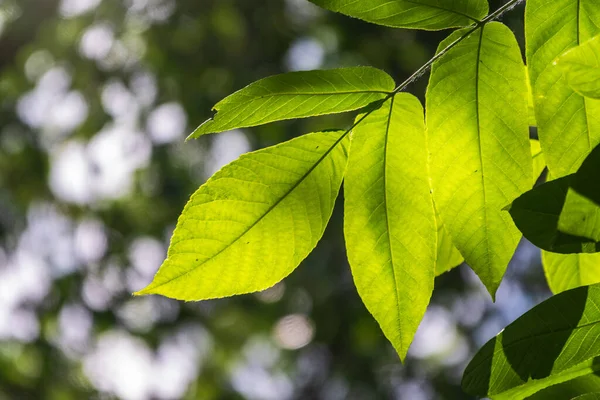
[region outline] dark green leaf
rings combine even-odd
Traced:
[[[534,244],[544,250],[559,253],[592,253],[600,251],[600,184],[600,145],[587,158],[577,173],[545,183],[524,194],[514,201],[509,209],[511,215],[519,230]]]
[[[595,392],[597,393],[588,393],[574,398],[571,400],[600,400],[600,392]],[[596,387],[600,389],[600,386]],[[600,378],[596,378],[599,379],[600,379]]]
[[[600,354],[600,284],[573,289],[554,296],[526,313],[511,324],[501,333],[483,346],[466,368],[463,378],[463,387],[466,392],[473,395],[517,399],[522,398],[546,387],[579,376],[590,373],[590,369],[597,370],[597,365],[592,359]],[[510,390],[513,396],[497,396]]]

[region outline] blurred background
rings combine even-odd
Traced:
[[[211,106],[225,96],[261,77],[288,71],[366,65],[382,68],[400,82],[425,63],[448,32],[420,32],[378,27],[318,9],[305,0],[0,0],[0,399],[239,399],[262,400],[323,399],[468,399],[459,387],[462,371],[476,350],[516,317],[549,296],[536,249],[522,242],[494,303],[473,273],[464,265],[437,278],[433,299],[404,366],[362,304],[352,283],[343,244],[341,196],[325,236],[315,251],[288,279],[265,292],[214,301],[184,303],[156,296],[133,298],[130,294],[148,284],[165,256],[170,235],[187,198],[216,170],[242,153],[281,142],[306,132],[349,126],[353,116],[349,114],[275,124],[227,132],[184,143],[187,133],[211,115]],[[502,18],[523,42],[523,5]],[[426,75],[408,89],[422,99],[427,79]],[[492,11],[505,1],[490,1]]]

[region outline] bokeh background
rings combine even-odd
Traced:
[[[211,114],[211,106],[226,95],[262,77],[287,71],[365,65],[384,69],[400,82],[429,59],[448,32],[420,32],[379,27],[321,10],[303,0],[0,0],[0,399],[234,399],[267,400],[318,399],[468,399],[459,387],[462,371],[476,350],[516,317],[549,296],[536,249],[522,242],[494,303],[466,265],[438,277],[433,299],[404,366],[362,304],[354,287],[344,251],[341,200],[320,245],[290,277],[266,292],[213,301],[185,303],[156,296],[133,298],[130,293],[147,285],[162,261],[177,218],[190,194],[221,166],[245,152],[277,143],[307,132],[348,126],[353,118],[349,114],[273,124],[207,136],[184,144],[184,137]],[[502,18],[523,41],[523,5]],[[408,89],[422,99],[428,78],[424,76]],[[491,1],[492,10],[505,1]]]

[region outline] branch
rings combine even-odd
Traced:
[[[358,119],[353,124],[350,128],[348,128],[342,137],[343,138],[367,117],[384,103],[396,94],[404,90],[412,83],[418,79],[428,71],[435,62],[444,56],[453,48],[469,36],[478,29],[487,23],[499,18],[507,12],[511,10],[524,0],[511,0],[503,6],[477,23],[460,37],[439,52],[402,83],[396,87],[393,91],[384,98],[378,101],[366,112]]]

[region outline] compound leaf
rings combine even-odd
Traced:
[[[558,64],[562,69],[568,83],[574,91],[584,96],[596,99],[600,99],[600,35],[595,37],[576,47],[568,51],[558,59]]]
[[[418,99],[408,93],[399,93],[389,100],[379,109],[370,114],[353,130],[350,155],[345,183],[345,219],[344,229],[348,256],[357,289],[367,308],[374,316],[403,360],[428,304],[433,288],[437,249],[436,245],[437,227],[427,172],[427,152],[423,108]]]
[[[563,74],[561,68],[555,65],[556,59],[570,49],[600,33],[600,10],[597,0],[528,0],[526,4],[525,22],[526,40],[526,51],[539,136],[549,169],[555,177],[559,178],[575,172],[589,153],[600,141],[600,101],[582,97],[573,91]]]
[[[440,216],[455,245],[486,286],[493,296],[520,239],[520,234],[503,208],[532,185],[532,164],[527,113],[527,91],[525,69],[518,45],[510,29],[499,23],[490,23],[478,29],[448,52],[445,56],[433,64],[427,95],[427,125],[431,158],[431,172],[434,200]],[[466,32],[462,30],[454,33],[439,45],[441,50]]]
[[[342,180],[347,160],[346,132],[334,131],[309,134],[275,146],[244,155],[219,171],[193,194],[180,217],[172,237],[167,257],[150,285],[136,294],[158,294],[182,300],[203,300],[262,290],[272,286],[292,272],[317,244],[330,217]]]
[[[520,399],[546,387],[599,370],[599,365],[593,359],[600,355],[600,289],[600,285],[596,284],[567,291],[554,296],[529,311],[507,327],[504,331],[484,345],[467,367],[463,376],[462,387],[468,394],[501,399]]]
[[[328,70],[294,72],[268,77],[255,82],[225,98],[214,106],[216,114],[197,128],[188,138],[195,138],[208,133],[215,133],[236,128],[249,127],[276,121],[352,111],[384,98],[394,89],[394,80],[383,71],[369,67],[353,67]]]
[[[377,24],[392,27],[431,30],[439,30],[454,27],[463,27],[477,22],[488,14],[488,0],[469,0],[459,1],[437,0],[365,0],[361,1],[339,0],[309,0],[315,4],[326,9]]]

